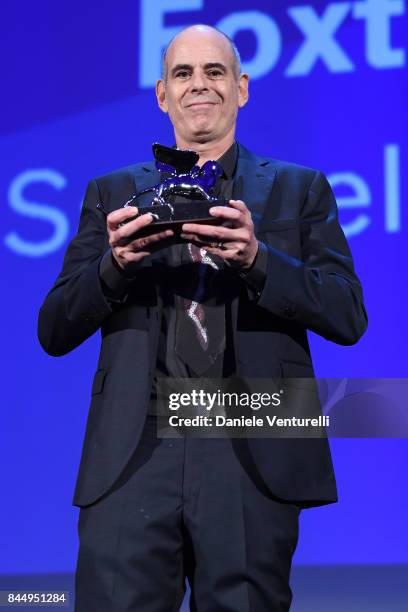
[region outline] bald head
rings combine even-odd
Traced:
[[[173,45],[176,41],[188,44],[193,44],[198,38],[207,37],[213,37],[215,41],[226,46],[230,55],[233,72],[237,80],[241,72],[241,61],[239,52],[232,39],[219,29],[215,27],[202,24],[195,24],[197,25],[190,26],[177,33],[169,42],[165,48],[162,55],[162,79],[167,80],[167,59]]]

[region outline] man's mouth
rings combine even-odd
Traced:
[[[201,102],[194,102],[190,104],[187,105],[187,108],[196,107],[203,107],[212,106],[216,104],[213,102],[207,101],[203,101]]]

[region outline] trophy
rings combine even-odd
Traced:
[[[149,213],[153,216],[153,220],[147,227],[140,230],[140,236],[170,228],[177,232],[185,222],[220,224],[222,220],[209,215],[209,209],[216,205],[228,205],[228,201],[218,199],[214,196],[212,191],[217,179],[222,173],[222,167],[215,161],[206,161],[201,168],[197,164],[199,156],[195,151],[178,149],[155,143],[152,146],[156,167],[163,176],[161,181],[156,186],[145,189],[137,193],[125,203],[123,207],[134,206],[138,207],[138,214],[129,221],[134,219],[143,214]]]

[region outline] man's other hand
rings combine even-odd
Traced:
[[[245,270],[250,268],[255,259],[258,249],[258,241],[254,233],[254,227],[250,211],[242,200],[229,200],[229,206],[214,206],[209,211],[211,215],[222,220],[222,224],[214,226],[206,224],[183,223],[181,237],[202,247],[208,252],[222,257],[228,265]]]

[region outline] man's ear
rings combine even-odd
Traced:
[[[238,106],[241,108],[246,104],[249,98],[249,93],[248,89],[249,83],[249,74],[243,73],[239,76],[238,83],[239,92],[238,97]]]
[[[161,79],[156,82],[156,95],[158,104],[161,110],[166,113],[168,112],[168,107],[166,98],[165,85],[163,79]]]

